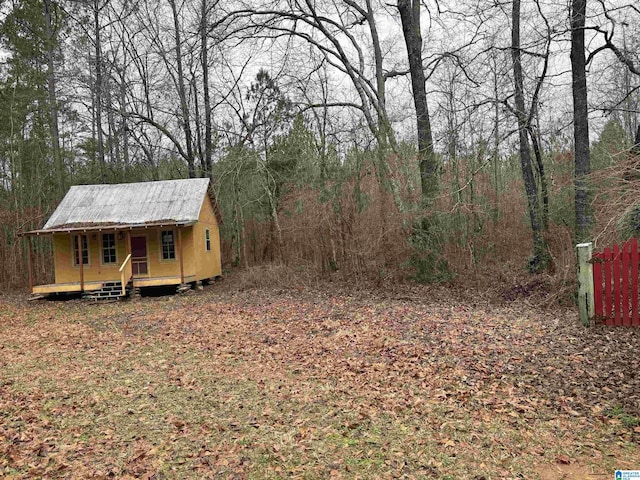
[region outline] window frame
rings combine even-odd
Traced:
[[[160,229],[159,232],[159,260],[162,262],[175,262],[177,259],[177,249],[176,234],[175,229]],[[165,248],[164,250],[165,245],[163,239],[163,234],[166,232],[171,232],[172,241],[171,245],[173,253],[173,258],[164,258]]]
[[[205,231],[205,248],[207,252],[211,252],[211,240],[210,229],[206,228]]]
[[[71,241],[71,259],[72,267],[76,268],[80,268],[80,261],[76,261],[81,259],[83,266],[91,266],[90,255],[90,251],[89,236],[85,234],[73,234]],[[86,254],[87,262],[84,262],[84,253],[86,250]],[[80,237],[80,246],[77,245],[78,237]],[[85,245],[81,245],[84,243]]]
[[[117,242],[117,237],[115,232],[113,233],[101,233],[101,249],[100,253],[101,265],[108,266],[118,265]],[[105,262],[105,236],[112,235],[113,237],[113,246],[108,248],[113,249],[113,255],[114,259],[113,262]]]

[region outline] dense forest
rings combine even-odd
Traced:
[[[633,1],[596,0],[501,2],[490,0],[399,0],[389,3],[372,0],[313,1],[307,0],[157,0],[7,0],[0,5],[0,289],[26,285],[26,243],[17,233],[42,226],[70,185],[211,176],[222,215],[223,261],[226,267],[278,266],[280,275],[381,282],[409,279],[421,282],[511,282],[531,274],[542,274],[560,290],[574,281],[575,242],[589,240],[601,245],[633,235],[640,229],[640,205],[636,196],[640,179],[640,10]],[[36,276],[43,283],[51,279],[50,243],[43,239],[36,241]]]

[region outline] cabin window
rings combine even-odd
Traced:
[[[80,235],[82,248],[81,247],[82,265],[89,265],[88,240],[86,235]],[[74,255],[74,266],[80,266],[80,254],[78,244],[78,236],[74,235],[73,237]]]
[[[205,233],[205,239],[206,249],[207,251],[211,251],[210,231],[211,230],[207,229],[206,228]]]
[[[111,264],[116,263],[116,249],[115,234],[113,233],[102,234],[102,258],[103,264]]]
[[[171,230],[161,231],[162,260],[171,260],[175,259],[175,243],[174,232]]]

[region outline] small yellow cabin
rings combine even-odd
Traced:
[[[125,296],[127,287],[139,288],[157,286],[178,285],[216,278],[221,275],[219,227],[221,220],[209,178],[188,179],[119,184],[73,186],[41,230],[26,232],[28,237],[52,235],[55,276],[55,284],[34,286],[30,276],[30,290],[35,294],[90,292],[112,297]]]

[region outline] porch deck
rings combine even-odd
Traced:
[[[39,285],[33,286],[33,294],[69,293],[79,292],[81,291],[80,282],[74,282],[72,283],[63,283]],[[84,291],[93,291],[102,289],[105,282],[101,281],[97,282],[84,282]]]
[[[33,286],[33,294],[39,294],[43,295],[57,293],[72,293],[81,291],[80,282],[75,282],[71,283],[59,283]],[[165,277],[139,277],[133,278],[133,286],[141,288],[148,287],[178,285],[182,284],[180,276],[167,276]],[[84,282],[84,291],[94,291],[102,289],[106,281],[100,281],[96,282]],[[184,282],[189,283],[195,281],[195,275],[184,277]],[[108,280],[111,282],[119,280]]]
[[[180,276],[167,276],[163,277],[133,277],[133,286],[142,288],[147,287],[161,286],[178,285],[182,284]],[[187,283],[195,281],[195,275],[190,276],[184,276],[184,283]]]

